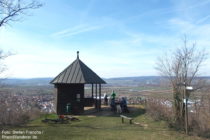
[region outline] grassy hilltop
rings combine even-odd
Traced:
[[[154,121],[146,114],[144,109],[140,106],[130,106],[131,113],[125,115],[129,116],[134,118],[134,124],[130,124],[126,119],[124,124],[121,123],[121,119],[118,114],[112,112],[107,108],[103,108],[103,111],[99,112],[91,113],[84,115],[76,116],[81,121],[73,121],[67,124],[44,123],[40,121],[46,117],[44,116],[43,116],[38,119],[34,120],[30,122],[25,126],[21,127],[10,128],[8,129],[15,130],[22,130],[26,131],[27,130],[42,131],[44,134],[37,135],[39,140],[200,140],[202,139],[197,137],[191,136],[187,136],[180,132],[176,132],[174,129],[169,129],[166,122],[162,121]],[[47,118],[57,118],[57,115],[53,114],[49,114]]]

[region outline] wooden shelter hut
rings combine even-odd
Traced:
[[[54,85],[57,90],[57,114],[59,115],[76,114],[80,114],[84,112],[84,107],[87,106],[93,106],[95,103],[95,108],[98,110],[102,109],[101,108],[101,84],[106,84],[106,82],[102,79],[94,72],[79,59],[79,52],[77,52],[77,59],[60,73],[60,74],[53,79],[50,83]],[[84,91],[85,84],[91,84],[92,92],[91,98],[86,98],[84,97],[85,89]]]

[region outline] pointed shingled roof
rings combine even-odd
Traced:
[[[77,52],[77,59],[65,69],[49,83],[54,84],[79,84],[77,83],[84,84],[106,84],[106,82],[102,79],[94,72],[79,59],[79,52]]]

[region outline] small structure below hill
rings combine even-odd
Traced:
[[[102,109],[101,108],[101,84],[106,84],[106,82],[102,79],[94,72],[83,63],[79,58],[79,52],[77,52],[77,59],[50,82],[50,83],[55,85],[55,88],[57,88],[57,114],[60,115],[76,114],[80,114],[84,112],[84,107],[87,106],[93,106],[95,103],[95,108],[98,110]],[[92,86],[92,97],[90,98],[84,98],[84,85],[87,84],[91,84]],[[94,86],[95,88],[95,99],[94,96]],[[97,94],[99,94],[99,99],[97,98],[98,96]]]

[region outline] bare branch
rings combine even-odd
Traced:
[[[17,18],[22,15],[26,12],[31,9],[36,9],[41,7],[42,5],[42,4],[34,0],[29,3],[26,3],[26,4],[21,0],[0,0],[0,27],[1,27],[7,24],[12,21],[18,21],[18,19]]]

